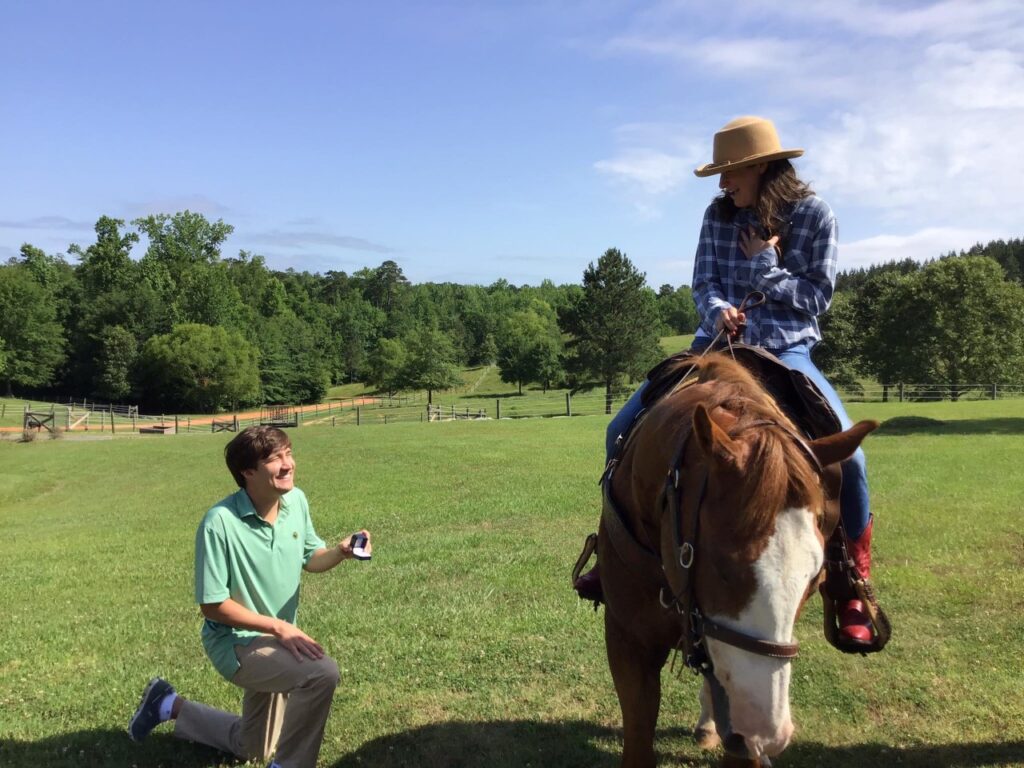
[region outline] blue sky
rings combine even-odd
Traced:
[[[713,131],[735,116],[755,113],[775,120],[784,145],[805,148],[797,169],[834,208],[840,220],[841,268],[906,257],[923,259],[989,239],[1024,236],[1024,154],[1019,145],[1024,118],[1024,6],[1016,0],[797,3],[668,1],[434,2],[21,2],[13,0],[0,11],[0,261],[15,255],[24,241],[56,254],[94,241],[92,226],[101,214],[122,218],[189,209],[234,225],[223,255],[244,249],[264,255],[273,268],[352,271],[393,258],[413,282],[579,282],[586,266],[611,246],[625,251],[653,285],[689,283],[701,213],[717,188],[715,179],[696,179],[691,169],[710,160]]]

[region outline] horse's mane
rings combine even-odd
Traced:
[[[688,362],[695,366],[698,383],[715,382],[715,386],[699,388],[708,396],[700,400],[710,412],[720,407],[736,418],[736,422],[726,430],[730,437],[744,443],[749,451],[744,470],[729,478],[728,495],[742,501],[731,527],[745,536],[757,536],[770,531],[779,512],[788,507],[806,505],[817,511],[823,509],[823,495],[819,476],[786,429],[796,432],[794,425],[755,377],[740,363],[724,355],[712,354]],[[783,426],[751,426],[757,421],[770,421]]]

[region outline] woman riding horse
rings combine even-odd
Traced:
[[[694,170],[698,178],[719,174],[720,193],[705,211],[695,259],[692,290],[702,321],[690,350],[701,353],[722,333],[771,352],[787,365],[807,375],[816,384],[846,429],[852,424],[836,391],[813,363],[810,353],[821,338],[817,317],[827,310],[833,295],[837,263],[837,222],[831,208],[798,178],[790,160],[804,154],[802,149],[783,149],[772,121],[757,117],[740,117],[730,122],[714,135],[713,161]],[[850,555],[864,580],[870,578],[872,524],[864,453],[860,449],[843,465],[840,507]],[[862,600],[853,599],[839,609],[839,633],[846,643],[868,645],[872,640],[871,624]],[[644,383],[612,420],[607,431],[606,449],[610,460],[620,435],[626,434],[640,409]],[[584,599],[601,598],[600,574],[597,567],[577,581],[577,590]],[[739,308],[745,296],[754,290],[764,294],[767,302],[756,311],[744,312]]]

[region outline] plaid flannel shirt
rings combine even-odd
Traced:
[[[695,259],[692,292],[702,322],[696,339],[712,340],[716,337],[715,322],[720,312],[728,306],[738,307],[749,291],[762,291],[766,297],[766,304],[747,313],[747,324],[743,341],[775,351],[781,350],[800,342],[815,343],[821,339],[817,317],[828,309],[833,295],[837,265],[838,228],[834,214],[826,202],[813,195],[796,202],[788,216],[788,230],[781,259],[770,246],[747,260],[738,244],[739,232],[759,223],[750,209],[739,209],[732,223],[720,220],[712,203],[705,212]]]

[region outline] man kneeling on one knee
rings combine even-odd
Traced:
[[[301,571],[325,572],[354,555],[351,535],[329,549],[315,532],[304,493],[294,486],[295,463],[289,437],[279,428],[260,426],[241,431],[225,448],[226,463],[240,489],[212,507],[203,518],[196,535],[195,566],[195,597],[205,618],[201,634],[206,653],[219,673],[244,691],[241,717],[184,699],[161,677],[151,680],[127,729],[132,740],[141,741],[161,722],[174,719],[174,736],[209,745],[247,760],[276,758],[272,765],[281,768],[314,768],[339,675],[337,663],[325,653],[323,647],[295,625]]]

